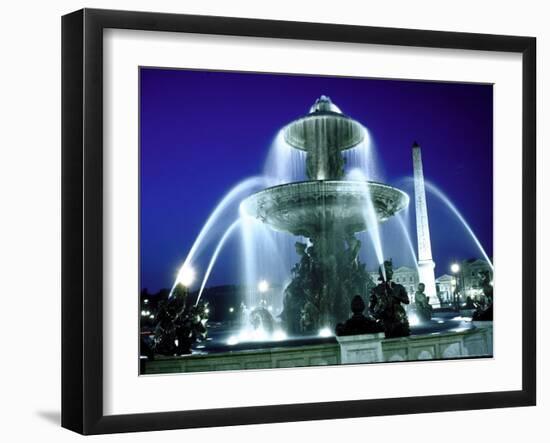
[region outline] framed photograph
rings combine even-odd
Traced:
[[[62,159],[63,163],[62,426],[83,434],[92,434],[535,405],[536,399],[536,232],[535,77],[536,43],[535,38],[217,17],[84,9],[62,17]]]

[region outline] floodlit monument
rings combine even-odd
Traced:
[[[332,331],[338,322],[345,321],[349,316],[351,299],[357,294],[367,299],[374,284],[359,257],[361,242],[354,234],[368,230],[374,245],[380,244],[377,224],[386,220],[408,205],[410,199],[403,191],[388,185],[370,181],[361,171],[346,171],[343,151],[353,148],[363,141],[366,131],[360,123],[345,115],[326,96],[321,96],[311,108],[308,114],[288,124],[284,129],[284,141],[294,149],[305,152],[306,172],[307,180],[273,186],[251,195],[242,203],[241,208],[247,215],[259,220],[274,230],[285,232],[305,238],[307,242],[295,242],[299,260],[292,270],[292,279],[285,289],[281,318],[288,334],[310,334],[325,329]]]
[[[418,267],[419,281],[425,285],[425,295],[429,297],[430,304],[434,307],[439,307],[439,300],[437,296],[434,271],[435,265],[432,255],[429,225],[424,178],[421,152],[421,148],[415,141],[412,148],[414,175],[414,183],[415,205],[416,220],[418,247]]]

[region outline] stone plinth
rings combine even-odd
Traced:
[[[348,336],[341,336],[336,338],[340,346],[340,360],[342,364],[349,364],[369,362],[383,362],[382,341],[384,338],[384,333],[378,333],[374,334],[368,334]]]
[[[493,353],[493,321],[474,321],[473,324],[483,335],[483,338],[481,338],[481,342],[477,343],[481,348],[480,349],[481,353],[484,351],[492,355]],[[474,343],[471,344],[474,345]]]

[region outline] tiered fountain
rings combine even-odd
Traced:
[[[407,194],[396,188],[369,180],[360,172],[347,171],[343,151],[353,148],[363,142],[366,132],[362,125],[344,114],[326,96],[321,96],[311,108],[307,115],[288,124],[283,130],[285,142],[293,148],[305,152],[307,181],[287,183],[267,188],[248,197],[241,203],[241,212],[246,216],[255,218],[276,231],[287,232],[307,239],[306,243],[296,242],[296,248],[300,261],[292,269],[292,281],[285,287],[282,318],[287,334],[308,334],[328,327],[332,332],[336,324],[349,316],[351,298],[358,294],[366,298],[373,283],[359,258],[361,243],[355,234],[368,230],[375,248],[380,243],[377,224],[386,220],[408,205],[409,199]],[[377,251],[378,260],[382,261],[381,251]]]

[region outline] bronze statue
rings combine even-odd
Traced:
[[[433,308],[429,302],[429,297],[425,295],[424,291],[425,289],[425,283],[419,283],[417,290],[415,293],[415,305],[417,314],[420,320],[424,322],[427,322],[431,320]]]
[[[259,307],[254,309],[250,314],[250,322],[254,329],[262,329],[269,334],[273,333],[274,327],[274,321],[273,317],[269,311],[263,307]]]
[[[493,287],[489,271],[484,271],[479,273],[479,284],[483,291],[483,301],[479,302],[475,304],[476,309],[473,314],[472,320],[477,321],[493,321]]]
[[[189,302],[187,289],[179,283],[174,290],[171,297],[161,303],[156,319],[156,325],[154,331],[154,342],[152,351],[154,354],[171,355],[179,355],[190,354],[192,345],[196,342],[206,339],[207,334],[206,323],[208,317],[205,303],[199,303],[197,306]]]
[[[383,262],[385,263],[379,268],[380,282],[371,292],[369,309],[374,318],[380,320],[383,324],[386,338],[409,336],[410,332],[408,317],[401,303],[409,304],[409,298],[407,292],[403,286],[392,281],[393,272],[393,268],[391,260]]]
[[[288,335],[307,335],[316,334],[319,329],[326,327],[333,329],[337,323],[349,318],[349,309],[352,298],[356,294],[366,298],[374,284],[359,257],[361,242],[352,234],[338,231],[335,227],[328,228],[335,221],[326,217],[327,231],[310,237],[308,246],[298,241],[295,245],[299,260],[292,270],[292,280],[284,290],[283,311],[280,316]],[[330,236],[326,235],[329,231],[334,234]]]
[[[368,317],[363,314],[366,306],[360,295],[355,295],[351,303],[351,308],[353,315],[344,323],[339,323],[336,327],[336,335],[341,336],[378,333],[384,331],[384,327],[382,323],[369,316]]]
[[[312,303],[308,301],[304,305],[301,311],[300,322],[300,332],[304,334],[312,334],[316,332],[319,328],[317,323],[319,316],[318,310]]]

